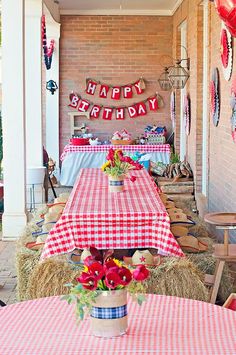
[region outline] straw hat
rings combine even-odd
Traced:
[[[183,226],[190,227],[194,225],[195,225],[195,223],[190,217],[183,213],[175,214],[170,213],[169,216],[170,216],[171,224],[172,225],[178,225],[178,224]]]
[[[194,253],[203,252],[207,250],[208,249],[208,245],[202,242],[192,235],[188,234],[188,235],[178,238],[177,240],[183,251]]]
[[[153,264],[154,257],[153,256],[150,252],[149,250],[136,250],[132,257],[132,262],[134,265],[143,264],[145,265],[150,264],[150,265]]]
[[[171,229],[170,227],[172,233],[176,238],[180,237],[185,236],[188,234],[188,228],[180,225],[171,225]]]
[[[172,208],[175,208],[175,203],[172,201],[168,201],[164,203],[166,209],[168,210]]]
[[[84,261],[87,257],[92,255],[89,249],[87,248],[85,248],[82,253],[81,256],[81,260],[80,258],[81,262],[85,262]]]
[[[171,208],[169,208],[168,211],[169,214],[178,214],[183,213],[183,210],[179,208],[173,207]]]

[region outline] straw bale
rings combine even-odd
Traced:
[[[164,295],[175,296],[186,298],[199,300],[206,301],[208,300],[208,291],[203,282],[203,274],[195,267],[193,263],[186,258],[182,258],[166,257],[160,266],[150,270],[150,276],[146,283],[148,293],[160,294]]]
[[[29,298],[31,299],[64,294],[68,293],[68,288],[64,286],[64,285],[73,281],[79,274],[78,268],[74,268],[68,263],[59,258],[50,258],[38,264],[31,275],[29,279],[28,290]]]
[[[40,257],[41,251],[34,251],[27,248],[21,248],[23,249],[19,249],[16,255],[16,262],[17,284],[17,297],[19,301],[23,301],[28,299],[28,293],[27,295],[28,286],[28,282],[29,278],[38,262]]]

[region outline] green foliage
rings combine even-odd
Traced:
[[[170,158],[170,164],[179,163],[180,161],[180,159],[178,153],[176,153],[172,152]]]

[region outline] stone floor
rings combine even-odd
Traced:
[[[15,266],[15,252],[16,242],[6,242],[0,241],[0,299],[7,304],[11,304],[17,302],[16,295],[16,288],[17,282]]]

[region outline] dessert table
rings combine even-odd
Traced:
[[[61,172],[60,181],[61,185],[68,186],[73,186],[76,179],[81,168],[97,168],[101,167],[104,162],[105,164],[107,153],[111,147],[115,149],[122,149],[126,153],[133,153],[137,152],[142,153],[148,153],[150,156],[150,160],[154,162],[162,162],[168,164],[170,160],[170,144],[154,145],[100,145],[92,146],[88,145],[80,146],[74,146],[69,144],[65,146],[60,158],[62,163],[61,168]]]
[[[205,355],[231,355],[236,354],[236,312],[231,310],[207,303],[193,300],[167,296],[153,295],[147,295],[146,301],[140,306],[129,297],[128,302],[128,331],[124,336],[110,339],[98,338],[91,335],[89,317],[80,323],[76,323],[74,305],[69,305],[58,297],[51,297],[28,301],[0,308],[0,351],[2,355],[54,355],[94,354],[98,355],[109,354],[160,354]]]
[[[117,193],[108,191],[108,176],[103,173],[100,169],[82,169],[71,193],[62,215],[50,232],[45,243],[41,258],[42,260],[48,257],[70,252],[76,248],[83,249],[93,246],[99,249],[121,249],[144,248],[154,248],[164,255],[175,256],[182,256],[184,255],[178,243],[170,231],[170,221],[169,216],[159,196],[156,185],[151,177],[145,169],[137,171],[132,170],[132,175],[136,176],[136,181],[132,183],[129,179],[125,179],[125,191]]]

